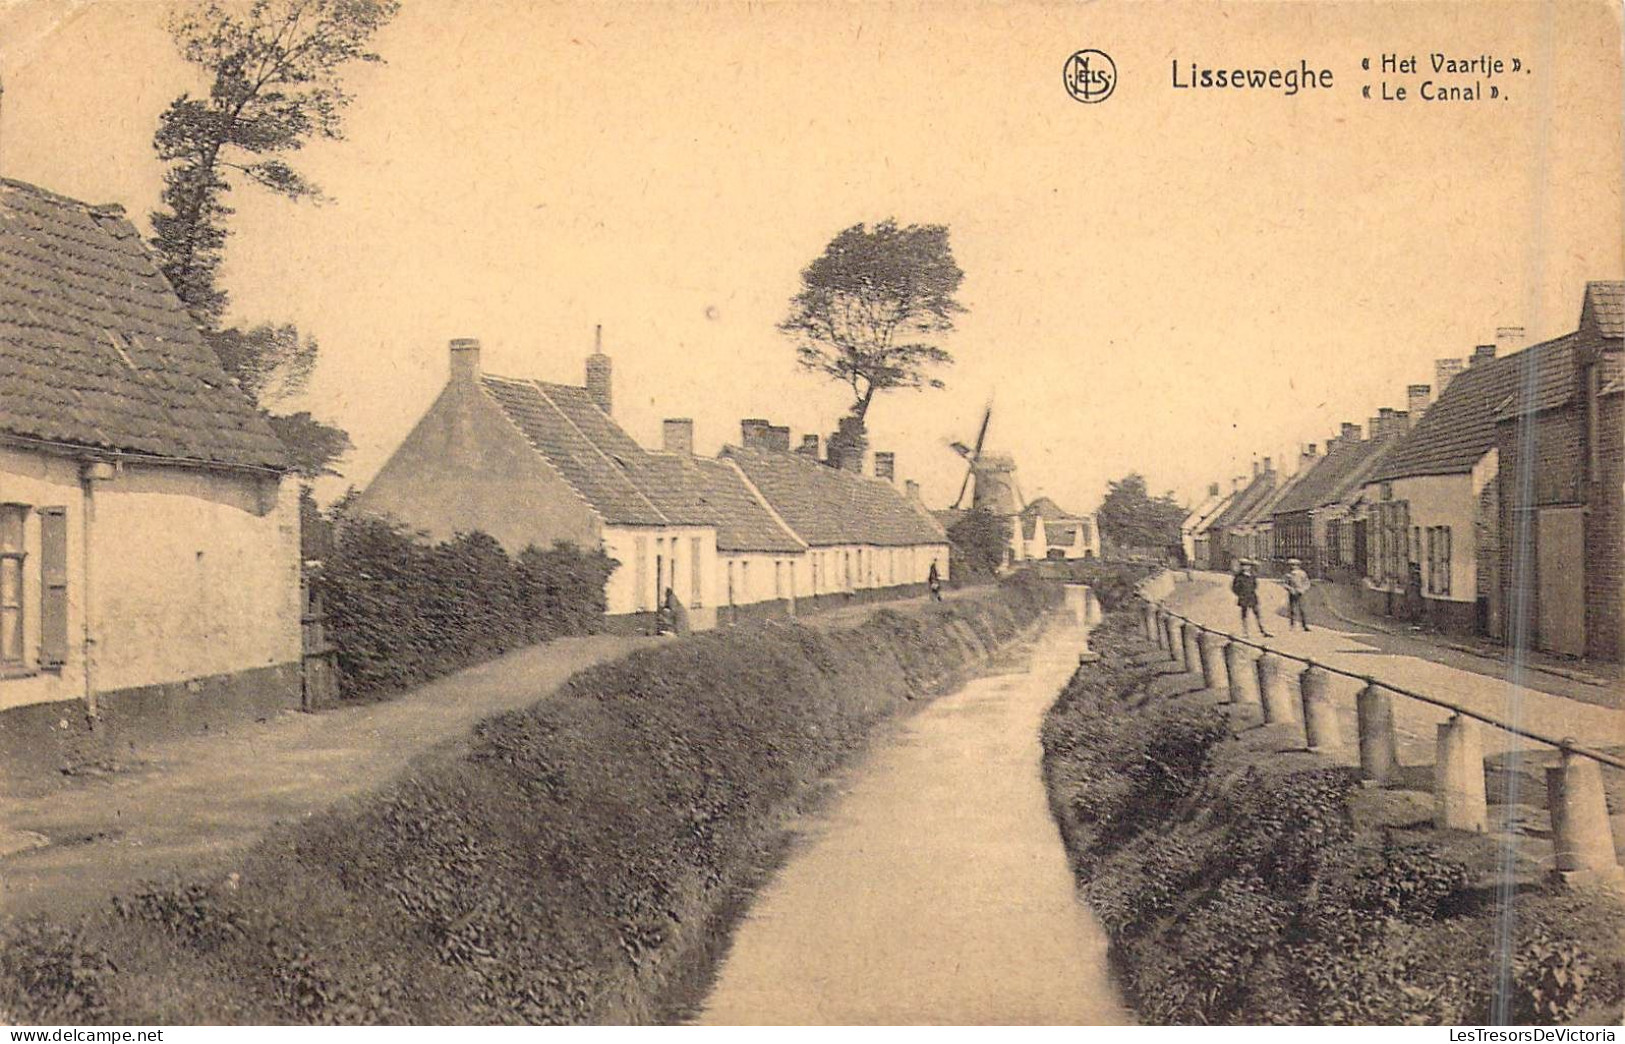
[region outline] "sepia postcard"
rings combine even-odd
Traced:
[[[1438,1026],[1453,1040],[1612,1041],[1625,1015],[1625,25],[1619,1],[595,2],[524,0],[0,0],[0,1018],[15,1041],[185,1041],[196,1026]]]

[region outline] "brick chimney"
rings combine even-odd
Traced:
[[[1208,491],[1208,496],[1215,498],[1219,496],[1221,487],[1219,483],[1215,482],[1209,484]]]
[[[1266,475],[1274,473],[1272,457],[1264,457],[1262,464],[1262,472]]]
[[[820,440],[817,434],[804,434],[800,443],[795,452],[816,461],[820,455]]]
[[[769,425],[766,432],[767,448],[780,452],[790,453],[791,432],[788,426]]]
[[[1407,386],[1407,411],[1411,425],[1419,421],[1429,405],[1432,387],[1426,384],[1412,384]]]
[[[1318,452],[1316,443],[1307,443],[1300,452],[1299,467],[1299,471],[1304,471],[1313,466],[1318,460]]]
[[[479,380],[481,372],[480,358],[481,342],[473,338],[460,338],[449,341],[450,369],[449,381],[454,384],[473,384]]]
[[[662,425],[663,448],[668,452],[685,455],[692,455],[694,447],[694,421],[689,418],[666,418]]]
[[[922,503],[921,487],[917,481],[910,479],[905,481],[905,491],[908,498],[912,501],[918,503]]]
[[[759,418],[750,418],[741,420],[741,439],[743,447],[751,449],[768,449],[770,440],[769,432],[772,426],[768,420]]]
[[[838,467],[842,470],[861,475],[863,469],[864,453],[857,449],[849,449],[840,454]]]
[[[1493,344],[1476,345],[1468,366],[1478,366],[1495,359],[1497,355],[1497,345]]]
[[[1510,354],[1519,350],[1525,346],[1527,339],[1525,328],[1521,326],[1503,326],[1497,328],[1495,335],[1498,355]]]
[[[586,359],[585,374],[585,388],[592,401],[607,414],[612,414],[612,367],[610,358],[602,352],[602,328],[599,324],[595,327],[594,342],[594,352]]]
[[[1435,366],[1435,383],[1436,393],[1442,396],[1450,381],[1467,367],[1464,360],[1456,358],[1436,359]]]
[[[890,482],[895,482],[895,456],[894,452],[876,451],[874,455],[874,477]]]

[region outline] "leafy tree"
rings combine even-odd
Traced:
[[[837,447],[853,443],[861,453],[865,416],[876,394],[892,389],[944,387],[932,371],[953,363],[952,355],[933,341],[954,329],[954,316],[966,311],[954,296],[964,278],[949,244],[945,225],[899,225],[889,218],[870,227],[861,223],[841,231],[801,274],[801,287],[778,329],[796,339],[799,365],[849,385],[854,396],[849,418],[837,434]]]
[[[169,28],[182,56],[212,77],[207,97],[179,96],[161,116],[153,145],[166,165],[161,209],[152,212],[153,245],[160,267],[241,389],[265,414],[294,457],[296,470],[307,478],[333,473],[330,466],[352,446],[345,431],[316,421],[306,412],[278,416],[271,410],[304,390],[317,359],[318,344],[289,324],[220,329],[229,296],[216,282],[233,210],[224,200],[234,179],[245,180],[292,200],[322,199],[320,188],[293,168],[286,158],[313,138],[342,139],[342,115],[350,101],[337,76],[347,63],[382,61],[367,44],[398,10],[397,0],[252,0],[245,4],[199,0],[172,17]]]
[[[227,374],[236,380],[241,391],[255,404],[268,409],[285,402],[303,392],[307,386],[318,356],[319,346],[313,337],[302,337],[295,325],[262,323],[245,331],[236,327],[215,331],[206,335]]]
[[[347,432],[340,428],[315,420],[307,410],[285,415],[265,414],[273,431],[285,445],[291,457],[294,471],[308,481],[322,476],[340,474],[333,466],[353,449],[353,444]]]
[[[315,137],[338,141],[343,136],[342,115],[351,99],[341,86],[337,74],[348,63],[382,61],[368,49],[370,39],[398,10],[397,0],[253,0],[245,6],[213,0],[200,0],[174,15],[168,27],[183,57],[212,77],[207,97],[181,94],[162,115],[153,145],[166,164],[161,210],[152,213],[154,247],[165,275],[203,328],[216,330],[229,300],[215,281],[228,231],[225,222],[234,211],[223,199],[237,177],[294,200],[321,198],[320,188],[295,170],[285,158]]]
[[[1163,548],[1180,545],[1180,526],[1187,512],[1169,492],[1157,497],[1150,497],[1145,478],[1138,473],[1130,473],[1123,478],[1108,483],[1108,491],[1097,513],[1098,524],[1103,537],[1122,547]]]
[[[1011,535],[1006,527],[1008,523],[982,508],[975,508],[964,513],[947,531],[950,547],[950,576],[960,580],[986,579],[995,576],[1004,562]]]

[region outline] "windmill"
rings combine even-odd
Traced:
[[[1015,477],[1015,462],[1009,454],[983,452],[991,416],[991,401],[987,406],[973,447],[957,441],[950,443],[950,447],[967,461],[967,471],[953,508],[958,509],[963,507],[967,492],[971,492],[971,508],[985,510],[1000,518],[1010,518],[1018,513],[1023,503]]]

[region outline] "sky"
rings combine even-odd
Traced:
[[[840,387],[796,369],[793,344],[776,330],[804,268],[842,227],[885,219],[946,224],[965,279],[946,390],[886,394],[870,410],[871,448],[892,450],[934,507],[954,499],[964,468],[947,443],[972,438],[985,403],[994,404],[988,447],[1014,454],[1022,493],[1091,511],[1110,480],[1134,470],[1188,502],[1269,454],[1279,461],[1386,406],[1404,407],[1406,384],[1431,381],[1435,358],[1466,355],[1503,325],[1525,325],[1533,342],[1574,328],[1585,281],[1624,276],[1620,27],[1617,5],[1365,3],[773,4],[651,5],[409,0],[375,43],[387,63],[348,71],[347,140],[312,144],[295,161],[331,198],[315,206],[240,187],[223,276],[237,322],[294,321],[323,347],[304,407],[350,431],[356,446],[339,484],[364,485],[445,384],[449,338],[479,337],[487,372],[578,383],[598,323],[615,367],[615,414],[638,440],[657,446],[661,417],[693,417],[698,449],[714,453],[748,416],[826,434],[847,406]],[[150,136],[165,105],[202,81],[175,53],[157,1],[0,0],[0,173],[92,202],[121,202],[144,228],[161,184]],[[1414,96],[1424,75],[1387,77],[1410,88],[1406,102],[1381,101],[1380,54],[1520,57],[1521,72],[1453,80],[1501,89],[1497,100],[1423,102]],[[1174,89],[1173,62],[1211,67],[1331,68],[1334,87],[1298,93]],[[1119,80],[1106,101],[1081,105],[1063,87],[1066,57],[1084,47],[1111,54]]]

